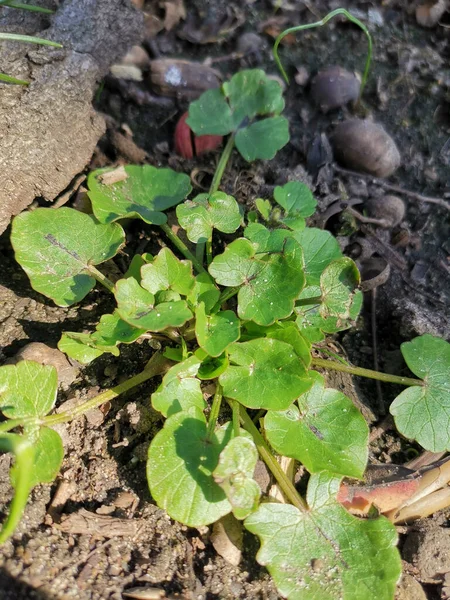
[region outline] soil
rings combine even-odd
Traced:
[[[321,114],[309,98],[308,76],[333,63],[362,72],[367,43],[360,30],[338,18],[322,29],[311,29],[280,48],[283,62],[292,78],[298,68],[302,85],[292,82],[286,90],[286,115],[290,121],[291,141],[273,161],[248,164],[234,155],[221,187],[249,208],[256,197],[268,197],[274,186],[298,178],[313,187],[321,212],[315,223],[332,230],[348,253],[355,257],[363,245],[391,264],[391,278],[374,293],[367,292],[364,310],[356,329],[334,341],[355,365],[374,368],[374,331],[380,370],[408,375],[398,344],[424,332],[450,338],[450,257],[449,212],[444,206],[424,201],[424,196],[450,201],[450,88],[448,14],[432,29],[419,28],[414,18],[415,3],[392,0],[382,2],[319,0],[315,2],[260,0],[226,4],[216,0],[184,0],[186,19],[174,24],[166,15],[179,15],[182,0],[171,2],[145,2],[147,31],[143,46],[152,58],[171,57],[210,62],[226,79],[241,68],[260,67],[279,77],[270,51],[273,33],[301,22],[312,22],[341,5],[366,19],[375,43],[375,57],[361,110],[383,125],[395,140],[402,157],[402,165],[386,182],[420,196],[395,192],[406,202],[406,215],[393,230],[358,223],[341,209],[328,219],[333,203],[350,204],[376,197],[383,204],[383,182],[335,169],[329,156],[306,167],[312,141],[352,113],[350,107]],[[152,502],[146,482],[144,461],[149,442],[162,423],[159,415],[150,408],[151,385],[146,383],[129,394],[58,429],[63,438],[66,453],[60,476],[53,485],[36,487],[17,532],[0,550],[0,599],[120,600],[124,591],[138,587],[146,589],[148,598],[222,599],[233,598],[274,600],[279,597],[266,571],[254,561],[258,541],[244,532],[242,561],[235,567],[215,552],[210,539],[211,531],[191,529],[172,521]],[[106,77],[96,93],[96,109],[104,115],[108,132],[99,140],[90,167],[141,161],[190,173],[197,190],[207,186],[219,155],[215,152],[189,162],[173,154],[173,133],[176,121],[189,103],[181,89],[177,97],[157,96],[149,85],[146,65],[143,83]],[[25,275],[15,262],[7,230],[0,238],[0,363],[9,360],[28,342],[44,342],[54,349],[63,331],[88,331],[113,304],[107,294],[97,288],[75,307],[59,308],[32,289]],[[406,573],[399,598],[450,598],[448,511],[400,529],[400,545]],[[79,371],[74,381],[60,390],[58,405],[80,402],[142,370],[155,349],[145,342],[123,347],[119,359],[106,354]],[[354,388],[351,380],[334,383],[364,406],[374,425],[382,419],[397,390],[386,385],[380,394],[371,382]],[[387,428],[371,446],[371,462],[404,463],[416,449]],[[127,230],[130,250],[151,251],[164,243],[155,231],[133,222]],[[5,513],[11,495],[8,454],[0,457],[0,506]],[[257,32],[260,38],[254,51],[241,58],[234,56],[241,33]],[[71,195],[61,186],[69,206],[80,201],[79,180]],[[110,268],[124,272],[130,257],[121,255]]]

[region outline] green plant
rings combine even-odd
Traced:
[[[162,373],[162,382],[151,397],[152,406],[166,418],[164,425],[149,444],[147,476],[152,497],[173,518],[191,527],[206,526],[231,513],[262,541],[257,560],[267,566],[282,596],[293,599],[392,599],[401,569],[394,526],[384,517],[362,520],[351,515],[335,500],[342,477],[361,478],[367,463],[369,430],[362,416],[345,394],[326,387],[324,378],[314,368],[333,369],[407,386],[390,407],[399,431],[434,452],[450,448],[450,344],[426,334],[402,345],[402,354],[417,379],[373,372],[341,362],[312,357],[312,350],[326,335],[350,328],[361,310],[360,273],[351,259],[343,256],[331,233],[306,226],[305,218],[314,212],[316,203],[308,187],[296,181],[274,189],[274,201],[256,199],[256,210],[246,215],[233,197],[217,189],[234,146],[248,160],[271,157],[289,140],[280,86],[259,70],[239,72],[222,89],[206,93],[189,108],[189,124],[195,133],[229,135],[209,193],[186,199],[192,190],[187,176],[168,169],[130,165],[118,171],[104,169],[90,173],[88,184],[94,215],[86,215],[70,208],[38,209],[14,218],[11,238],[16,257],[29,276],[32,286],[62,307],[78,303],[99,282],[116,297],[117,309],[103,317],[92,333],[65,332],[58,347],[84,364],[105,353],[120,354],[120,344],[130,344],[141,336],[158,338],[164,347],[137,376],[65,413],[49,414],[54,405],[57,381],[54,369],[26,361],[0,368],[0,408],[6,418],[0,425],[0,447],[16,455],[11,479],[16,492],[0,541],[10,536],[19,520],[32,485],[52,480],[61,465],[63,444],[51,426],[71,419]],[[161,229],[185,259],[179,259],[168,246],[155,255],[135,255],[123,277],[114,284],[96,267],[115,256],[126,242],[119,220],[137,218]],[[258,454],[266,463],[288,503],[260,502],[260,489],[252,477]],[[277,454],[299,460],[310,474],[306,496],[302,497],[276,458]],[[202,249],[196,256],[168,225],[165,210],[175,206],[178,221],[191,243]],[[213,231],[239,235],[213,255]],[[211,381],[216,389],[210,406],[205,400],[201,382]]]
[[[35,43],[40,45],[44,45],[62,48],[61,44],[33,36],[5,33],[0,32],[0,40],[16,41],[24,43]],[[52,15],[53,11],[49,9],[33,5],[26,4],[12,0],[0,0],[0,6],[43,13]],[[0,81],[11,84],[22,85],[29,85],[29,82],[8,75],[4,73],[0,73]]]
[[[312,28],[321,27],[337,15],[343,15],[350,21],[360,27],[366,36],[368,44],[368,51],[364,70],[361,82],[359,99],[361,97],[368,79],[372,57],[372,52],[373,48],[372,39],[366,26],[358,19],[349,12],[341,7],[332,11],[319,21],[289,28],[279,34],[275,41],[273,51],[275,60],[286,82],[289,83],[289,80],[285,70],[283,67],[278,54],[278,47],[283,38],[287,35]]]

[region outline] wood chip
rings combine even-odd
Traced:
[[[64,532],[72,534],[85,534],[108,538],[124,536],[129,537],[133,537],[137,535],[145,525],[145,521],[135,519],[129,520],[94,514],[84,509],[82,509],[77,512],[70,515],[62,521],[58,528]]]

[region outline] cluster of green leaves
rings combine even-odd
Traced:
[[[342,477],[362,478],[368,458],[368,427],[358,410],[342,392],[327,388],[323,376],[313,370],[312,345],[331,333],[350,328],[363,304],[358,270],[352,260],[344,256],[331,233],[306,226],[305,219],[315,210],[315,200],[305,185],[294,181],[274,189],[274,199],[257,199],[256,210],[245,216],[234,198],[217,190],[188,199],[191,189],[188,176],[146,165],[125,167],[125,176],[112,183],[105,183],[105,169],[91,173],[87,182],[94,215],[85,215],[70,208],[38,209],[14,218],[11,238],[17,259],[27,273],[34,288],[64,307],[81,301],[99,280],[114,294],[117,309],[103,317],[91,333],[65,332],[58,346],[70,356],[86,364],[104,353],[120,354],[120,345],[145,336],[166,340],[165,355],[174,362],[150,400],[166,421],[150,443],[146,472],[152,497],[173,518],[189,526],[208,525],[231,513],[262,541],[258,561],[267,566],[283,596],[290,598],[392,598],[400,571],[395,528],[384,518],[362,521],[348,514],[335,499]],[[392,410],[399,430],[433,451],[450,447],[450,345],[427,334],[401,347],[410,368],[424,383],[408,389],[395,400]],[[246,140],[259,149],[258,137],[267,133],[255,126],[268,120],[280,127],[281,90],[260,71],[248,71],[236,76],[220,90],[207,93],[191,106],[190,123],[194,130],[204,108],[206,124],[200,133],[229,133],[246,159]],[[18,385],[16,372],[25,362],[15,367],[0,367],[0,408],[8,419],[25,419],[23,434],[6,433],[3,447],[16,453],[16,470],[21,470],[19,441],[33,448],[36,476],[23,487],[45,480],[40,468],[39,440],[43,436],[42,417],[53,407],[55,386],[51,403],[29,393],[27,376]],[[294,491],[294,504],[260,503],[260,489],[252,478],[259,451],[262,457],[273,452],[300,461],[310,474],[306,502]],[[161,228],[185,255],[183,260],[166,246],[156,255],[135,255],[123,277],[112,285],[96,267],[119,253],[126,238],[119,220],[134,218]],[[236,236],[204,267],[167,225],[165,210],[175,206],[179,224],[190,242],[200,245],[212,240],[215,231]],[[248,424],[247,409],[261,410],[264,438]],[[203,383],[212,383],[216,391],[211,406],[205,401]],[[59,468],[60,455],[53,440],[51,475]],[[231,421],[220,408],[223,399],[233,408]],[[28,412],[13,410],[26,396]]]

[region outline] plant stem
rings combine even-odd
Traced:
[[[109,292],[114,293],[114,284],[104,275],[92,265],[89,265],[87,271],[88,269],[89,274],[93,277],[109,291]]]
[[[197,259],[190,251],[184,243],[178,237],[166,223],[161,225],[159,225],[169,239],[173,244],[187,259],[191,261],[198,273],[205,273],[206,271],[201,263]]]
[[[8,432],[13,429],[20,426],[24,424],[24,419],[8,419],[0,424],[0,433],[7,432]]]
[[[108,390],[66,412],[50,415],[45,417],[41,420],[41,424],[49,426],[70,421],[76,417],[88,411],[116,398],[120,395],[163,372],[169,361],[159,353],[155,353],[152,357],[144,370],[140,373],[115,387]]]
[[[372,40],[369,32],[366,26],[358,19],[346,10],[341,7],[330,12],[321,20],[316,22],[289,28],[279,34],[275,41],[273,49],[274,58],[281,73],[287,83],[289,83],[288,77],[282,65],[278,55],[278,47],[282,39],[288,34],[312,28],[320,27],[326,24],[329,20],[338,15],[343,15],[350,21],[360,27],[365,34],[368,41],[368,51],[364,71],[361,82],[359,98],[361,98],[363,91],[367,81],[371,63],[372,55]]]
[[[316,297],[306,298],[298,300],[295,301],[296,306],[300,306],[315,305],[320,304],[322,301],[322,296],[318,296]]]
[[[233,430],[234,437],[238,437],[240,434],[240,407],[239,403],[235,400],[231,400],[228,402],[230,402],[232,410],[232,414]]]
[[[218,384],[214,395],[208,424],[206,439],[207,441],[211,441],[212,437],[214,434],[218,417],[220,410],[223,395],[222,394],[222,385]]]
[[[261,457],[274,476],[281,490],[288,500],[292,504],[302,512],[308,510],[305,501],[298,493],[294,485],[286,475],[280,466],[263,437],[260,433],[243,406],[240,406],[240,419],[244,429],[250,433]]]
[[[222,292],[221,296],[220,296],[217,304],[221,305],[225,302],[232,297],[237,294],[240,289],[240,286],[235,286],[237,287],[232,287],[227,289]]]
[[[234,133],[229,138],[225,147],[223,151],[218,164],[210,187],[209,194],[212,194],[218,190],[220,185],[221,181],[223,175],[234,146]]]
[[[212,262],[213,258],[212,253],[212,238],[211,238],[207,240],[206,245],[206,256],[208,267]]]
[[[311,365],[328,369],[349,373],[354,375],[391,383],[408,386],[423,386],[424,382],[419,379],[397,376],[368,369],[348,365],[326,359],[312,358]]]
[[[61,44],[45,39],[32,36],[18,34],[6,33],[0,33],[0,39],[12,41],[17,41],[27,43],[33,43],[61,48],[63,47]]]

